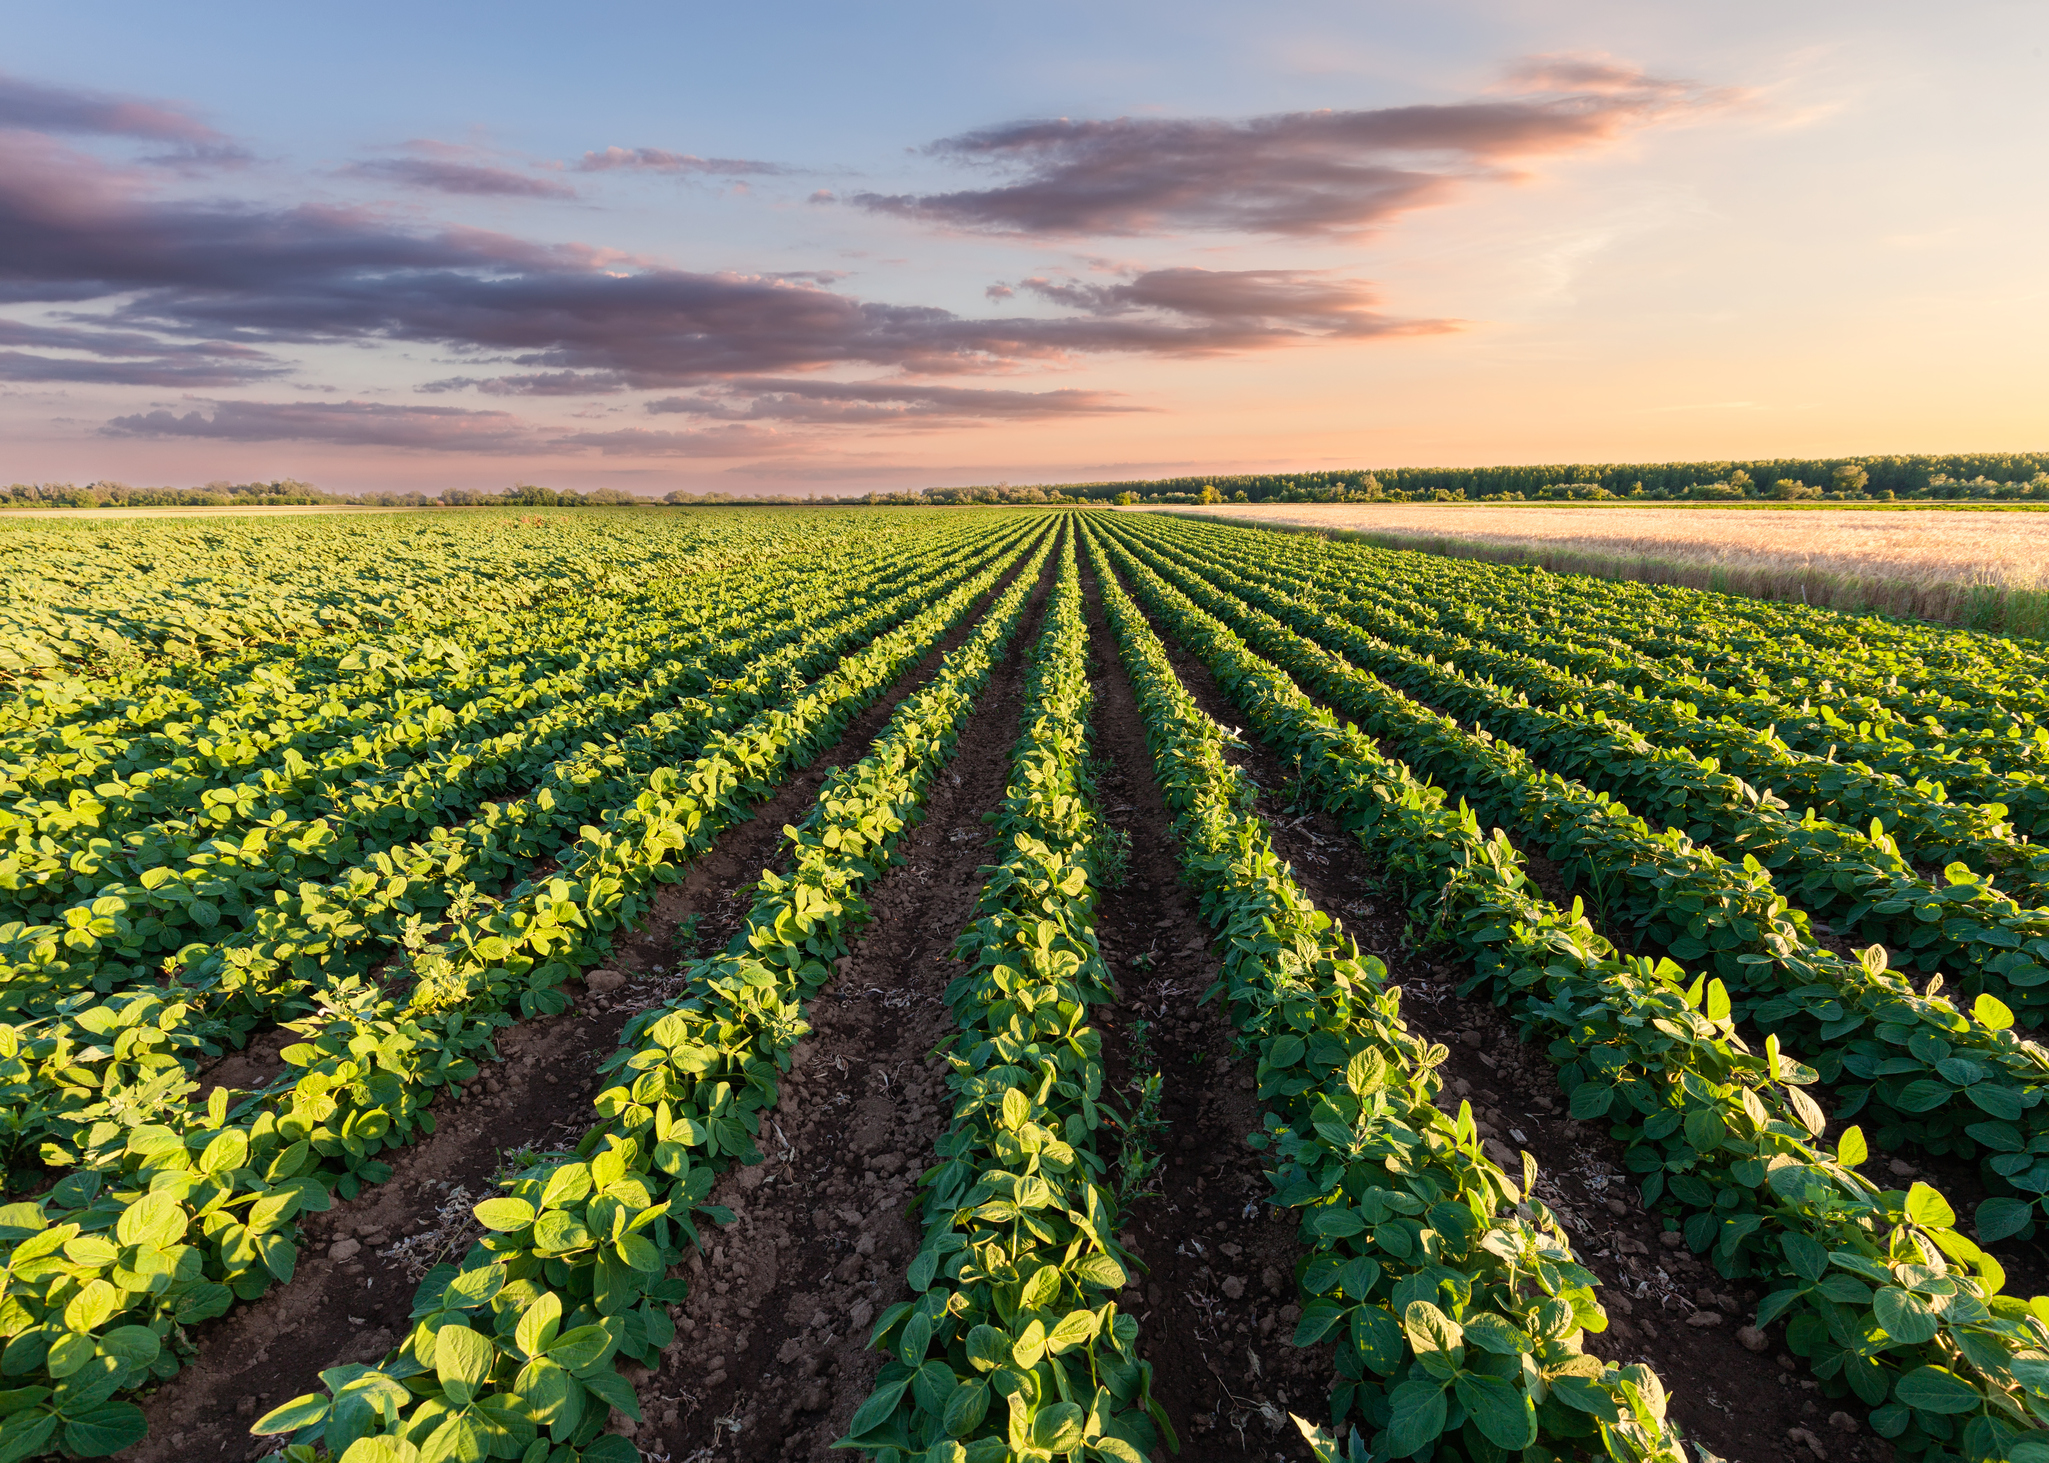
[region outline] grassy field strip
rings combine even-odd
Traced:
[[[1756,1276],[1770,1285],[1756,1324],[1787,1323],[1787,1343],[1823,1380],[1846,1383],[1873,1412],[1872,1423],[1902,1458],[1943,1459],[1961,1436],[1970,1457],[2031,1458],[2049,1447],[2049,1371],[2020,1360],[2049,1348],[2049,1296],[2025,1301],[2001,1295],[2005,1273],[1993,1258],[1956,1229],[1953,1210],[1931,1186],[1886,1192],[1854,1172],[1866,1154],[1861,1132],[1846,1130],[1833,1153],[1819,1145],[1825,1115],[1803,1090],[1816,1075],[1781,1056],[1774,1036],[1760,1057],[1736,1036],[1722,983],[1687,978],[1672,962],[1620,956],[1575,910],[1568,916],[1535,894],[1526,867],[1503,835],[1488,840],[1470,809],[1447,810],[1445,793],[1315,706],[1288,676],[1186,600],[1157,596],[1156,612],[1199,654],[1260,737],[1299,765],[1308,794],[1336,815],[1409,891],[1419,920],[1461,951],[1527,1030],[1547,1034],[1576,1118],[1608,1117],[1649,1202],[1684,1218],[1684,1237],[1728,1278]]]
[[[1411,765],[1570,863],[1578,859],[1599,878],[1605,919],[1629,917],[1667,949],[1688,937],[1713,954],[1716,972],[1733,988],[1739,1019],[1780,1034],[1831,1083],[1847,1075],[1866,1084],[1841,1092],[1844,1117],[1869,1106],[1880,1120],[1879,1145],[1910,1144],[1934,1152],[2029,1154],[2020,1176],[2032,1183],[2033,1167],[2049,1149],[2049,1053],[2010,1030],[2011,1014],[1997,999],[1982,995],[1967,1014],[1942,997],[1923,997],[1887,966],[1880,946],[1851,961],[1813,944],[1760,867],[1735,868],[1674,831],[1659,836],[1617,804],[1552,774],[1540,774],[1513,746],[1472,736],[1265,615],[1190,577],[1185,583],[1217,619],[1127,554],[1123,561],[1142,597],[1222,633],[1241,626],[1253,648],[1403,753]],[[2009,1235],[2032,1221],[2027,1202],[1998,1200],[1985,1218],[1988,1230]]]
[[[208,1317],[290,1278],[296,1254],[291,1216],[386,1176],[372,1155],[433,1123],[426,1107],[442,1084],[469,1078],[512,1010],[560,1006],[555,988],[604,955],[611,930],[633,922],[680,863],[699,854],[813,747],[827,743],[972,606],[1000,565],[915,622],[862,653],[797,702],[773,710],[687,767],[656,769],[640,796],[563,855],[557,874],[523,887],[414,957],[415,985],[403,1001],[355,981],[329,993],[321,1013],[292,1028],[311,1039],[283,1053],[290,1070],[273,1087],[231,1106],[231,1093],[216,1087],[204,1105],[180,1105],[164,1122],[107,1133],[107,1157],[63,1180],[43,1201],[0,1208],[0,1244],[15,1241],[5,1261],[20,1280],[0,1371],[51,1391],[0,1422],[0,1456],[19,1433],[51,1422],[109,1452],[132,1441],[141,1414],[114,1394],[176,1372],[178,1361],[162,1344],[175,1327]],[[1022,578],[1026,587],[1051,546],[1044,539]]]
[[[921,1180],[926,1235],[908,1274],[913,1300],[892,1306],[875,1324],[872,1343],[888,1358],[841,1443],[882,1458],[949,1456],[977,1459],[1077,1452],[1125,1463],[1143,1463],[1174,1430],[1151,1396],[1151,1365],[1137,1357],[1138,1324],[1112,1298],[1128,1279],[1117,1243],[1120,1207],[1095,1136],[1105,1123],[1101,1032],[1088,1023],[1089,1006],[1115,998],[1094,931],[1099,829],[1086,767],[1091,694],[1080,585],[1070,536],[1030,672],[1012,779],[993,820],[1004,852],[983,886],[974,922],[953,952],[971,966],[946,992],[962,1032],[949,1051],[956,1108],[936,1164]]]
[[[1021,620],[1051,545],[1047,542],[930,683],[901,703],[867,757],[829,778],[804,821],[790,830],[795,865],[788,876],[764,878],[746,924],[724,953],[693,965],[684,996],[634,1018],[608,1065],[622,1080],[597,1098],[599,1122],[583,1136],[575,1162],[547,1162],[509,1181],[506,1194],[477,1206],[477,1217],[492,1233],[420,1286],[413,1331],[379,1367],[336,1367],[321,1373],[329,1392],[296,1398],[257,1421],[256,1433],[292,1436],[309,1458],[383,1441],[386,1458],[408,1443],[425,1459],[531,1456],[557,1463],[638,1463],[638,1450],[604,1428],[615,1408],[638,1420],[639,1405],[615,1358],[653,1366],[673,1333],[665,1303],[681,1298],[683,1281],[663,1279],[698,1239],[694,1217],[720,1170],[761,1160],[753,1141],[805,1025],[803,1003],[823,985],[867,918],[863,891],[888,868],[892,847],[950,756],[983,686]]]
[[[988,547],[923,562],[873,582],[854,565],[837,565],[827,584],[793,585],[785,610],[762,608],[749,636],[732,627],[717,650],[671,662],[630,696],[606,698],[603,714],[578,701],[531,718],[527,731],[504,738],[518,759],[451,754],[355,793],[346,812],[294,819],[279,807],[238,840],[228,835],[152,842],[147,831],[126,860],[65,858],[61,849],[42,856],[71,886],[89,885],[68,908],[44,909],[41,923],[0,925],[0,957],[43,972],[44,999],[89,987],[105,992],[136,978],[153,979],[155,965],[193,940],[217,944],[260,918],[282,889],[312,881],[331,882],[404,841],[437,841],[496,784],[545,780],[550,767],[580,754],[594,735],[609,744],[689,697],[730,690],[735,673],[791,664],[790,643],[828,643],[834,615],[898,611],[889,601],[912,597]],[[7,860],[0,870],[19,872],[18,860]],[[8,1002],[0,1012],[23,1010],[19,1002]],[[815,663],[815,649],[794,664]],[[55,981],[55,962],[70,967]]]
[[[1226,737],[1181,687],[1158,641],[1092,544],[1096,576],[1147,726],[1160,785],[1167,791],[1186,872],[1225,951],[1222,986],[1245,1045],[1258,1053],[1259,1094],[1271,1106],[1260,1141],[1273,1156],[1274,1203],[1303,1210],[1302,1237],[1314,1254],[1301,1278],[1304,1304],[1296,1344],[1335,1337],[1341,1385],[1331,1412],[1337,1425],[1356,1413],[1374,1457],[1403,1457],[1442,1437],[1469,1457],[1497,1457],[1533,1447],[1570,1454],[1597,1441],[1614,1460],[1685,1460],[1664,1413],[1665,1386],[1646,1366],[1614,1367],[1584,1353],[1581,1331],[1606,1327],[1589,1272],[1575,1264],[1563,1231],[1532,1196],[1533,1161],[1513,1180],[1482,1153],[1468,1103],[1454,1120],[1435,1105],[1441,1052],[1408,1032],[1379,961],[1361,957],[1330,918],[1314,908],[1273,853],[1244,782],[1222,755]]]
[[[2042,895],[2023,894],[2027,902],[2049,902],[2049,850],[2015,832],[2006,803],[1953,802],[1947,785],[1905,772],[1877,770],[1873,763],[1838,761],[1838,754],[1871,753],[1877,764],[1894,760],[1899,746],[1857,740],[1857,732],[1785,705],[1761,706],[1689,679],[1559,639],[1557,632],[1528,634],[1439,605],[1433,611],[1376,587],[1350,583],[1333,593],[1328,575],[1312,580],[1306,570],[1283,571],[1248,557],[1244,541],[1204,543],[1209,555],[1239,571],[1271,575],[1304,587],[1304,600],[1385,640],[1424,650],[1457,639],[1473,647],[1467,653],[1492,653],[1528,662],[1531,684],[1545,687],[1544,699],[1570,699],[1643,724],[1646,730],[1717,757],[1727,768],[1766,786],[1786,786],[1787,795],[1845,807],[1857,817],[1877,816],[1919,862],[1968,861],[1973,868],[2004,875],[2011,886],[2041,889]],[[2001,784],[2028,814],[2034,783]],[[1820,751],[1801,751],[1781,738],[1788,731]],[[1184,551],[1184,539],[1149,539]]]
[[[2049,776],[2031,739],[2011,739],[2019,759],[2008,772],[1950,748],[1942,735],[1929,734],[1925,742],[1901,739],[1900,730],[1925,731],[1903,721],[1859,722],[1838,715],[1834,707],[1721,687],[1684,668],[1632,650],[1608,634],[1614,620],[1589,604],[1572,605],[1543,620],[1532,619],[1518,601],[1492,604],[1482,588],[1446,579],[1434,560],[1397,559],[1375,566],[1353,557],[1320,568],[1318,580],[1396,616],[1434,618],[1437,624],[1483,642],[1532,653],[1576,673],[1669,699],[1681,696],[1707,714],[1725,717],[1778,737],[1791,747],[1823,757],[1858,761],[1911,782],[1940,781],[1952,796],[2001,805],[2022,833],[2049,835]],[[1997,700],[1998,692],[1980,690],[1980,700]]]
[[[1184,559],[1202,579],[1429,705],[1463,718],[1529,754],[1538,766],[1612,795],[1654,824],[1662,823],[1714,844],[1729,858],[1756,858],[1788,897],[1836,920],[1837,930],[1888,942],[1895,966],[1949,972],[1949,981],[1971,996],[1985,989],[2019,1011],[2023,1025],[2039,1026],[2049,989],[2049,909],[2023,908],[1982,877],[1952,866],[1942,886],[1922,877],[1884,833],[1867,834],[1815,816],[1810,806],[1804,819],[1682,748],[1658,747],[1633,723],[1570,705],[1565,713],[1542,709],[1460,671],[1466,660],[1442,659],[1379,641],[1287,594],[1270,591],[1212,562]],[[1690,960],[1708,952],[1688,947],[1673,952]],[[1171,562],[1141,549],[1156,569]]]
[[[1795,624],[1846,612],[1878,611],[2035,636],[2049,628],[2049,600],[2038,569],[2045,526],[2034,512],[1862,511],[1832,504],[1824,510],[1777,511],[1762,502],[1723,507],[1516,503],[1222,505],[1154,510],[1269,529],[1294,527],[1405,551],[1515,566],[1537,565],[1578,578],[1600,577],[1652,599],[1712,593],[1750,601],[1741,615],[1784,616]]]

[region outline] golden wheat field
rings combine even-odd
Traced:
[[[1685,507],[1580,507],[1510,504],[1223,504],[1123,510],[1199,514],[1243,522],[1340,532],[1386,546],[1501,560],[1538,562],[1551,569],[1685,585],[1852,609],[1871,608],[1993,627],[2036,629],[2049,588],[2049,512],[1720,509]]]

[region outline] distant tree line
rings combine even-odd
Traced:
[[[12,484],[0,490],[0,508],[50,508],[321,505],[424,506],[435,501],[425,494],[381,492],[342,495],[325,492],[304,481],[286,479],[270,482],[232,483],[221,479],[196,488],[136,487],[113,481],[97,481],[81,486],[69,483]]]
[[[1052,485],[991,485],[882,492],[836,497],[673,491],[658,501],[611,487],[582,492],[520,483],[499,493],[447,488],[436,497],[414,492],[329,493],[296,479],[237,484],[219,480],[194,488],[138,488],[115,482],[14,484],[0,491],[0,508],[338,504],[395,507],[813,506],[1116,503],[1519,501],[1756,501],[2049,500],[2049,452],[1641,464],[1566,464],[1473,468],[1407,468],[1230,475]]]
[[[1635,464],[1566,464],[1471,468],[1407,468],[1208,476],[1060,485],[1057,491],[1077,499],[1167,502],[1580,501],[1769,500],[1831,499],[1856,501],[2049,499],[2049,452]]]

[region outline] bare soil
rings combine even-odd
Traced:
[[[1131,850],[1126,881],[1104,897],[1097,910],[1098,937],[1120,985],[1120,1002],[1100,1015],[1112,1083],[1123,1099],[1143,1054],[1162,1075],[1167,1161],[1157,1177],[1158,1194],[1132,1206],[1123,1239],[1145,1268],[1122,1304],[1141,1322],[1141,1352],[1155,1367],[1154,1390],[1181,1441],[1183,1458],[1230,1460],[1308,1459],[1311,1455],[1288,1416],[1324,1417],[1335,1374],[1329,1345],[1300,1350],[1289,1343],[1299,1315],[1294,1269],[1302,1253],[1293,1216],[1266,1203],[1272,1189],[1246,1137],[1262,1128],[1250,1060],[1242,1056],[1222,1001],[1200,1002],[1221,970],[1172,850],[1171,819],[1157,784],[1133,690],[1117,657],[1092,576],[1085,576],[1095,658],[1095,748],[1101,806],[1107,823],[1127,834]]]
[[[1739,1341],[1760,1296],[1754,1287],[1734,1287],[1682,1246],[1665,1241],[1665,1220],[1645,1211],[1623,1165],[1621,1149],[1599,1126],[1565,1117],[1554,1070],[1541,1048],[1522,1042],[1507,1012],[1479,996],[1463,999],[1454,993],[1472,969],[1447,951],[1417,947],[1400,891],[1333,818],[1294,805],[1294,782],[1283,761],[1249,735],[1237,762],[1263,789],[1258,805],[1279,852],[1313,900],[1388,967],[1389,983],[1404,991],[1404,1019],[1412,1029],[1450,1048],[1440,1102],[1450,1111],[1469,1100],[1491,1155],[1514,1173],[1526,1148],[1540,1163],[1539,1194],[1572,1233],[1577,1258],[1599,1276],[1611,1327],[1587,1338],[1588,1351],[1619,1362],[1647,1362],[1672,1393],[1671,1413],[1688,1436],[1729,1460],[1889,1460],[1891,1448],[1870,1432],[1856,1399],[1827,1400],[1783,1347],[1782,1327],[1772,1327],[1760,1352]],[[1157,624],[1183,683],[1208,713],[1228,727],[1243,724],[1206,669]]]
[[[1023,668],[1044,602],[1043,583],[925,803],[923,820],[899,842],[895,863],[869,894],[871,922],[806,1012],[812,1030],[795,1050],[792,1070],[763,1126],[764,1163],[726,1173],[711,1196],[736,1216],[689,1265],[693,1292],[679,1310],[677,1339],[660,1370],[641,1387],[649,1421],[630,1433],[649,1454],[698,1463],[766,1463],[784,1459],[824,1459],[869,1391],[882,1358],[866,1349],[874,1317],[908,1294],[905,1273],[918,1247],[922,1226],[907,1210],[951,1111],[938,1049],[955,1027],[943,991],[960,967],[949,955],[954,940],[973,917],[989,840],[979,815],[1001,801],[1020,719]]]

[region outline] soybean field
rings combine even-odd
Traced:
[[[492,511],[9,530],[0,626],[0,1457],[332,1463],[1188,1460],[2049,1463],[2049,1103],[2049,652],[2030,639],[1100,509]]]

